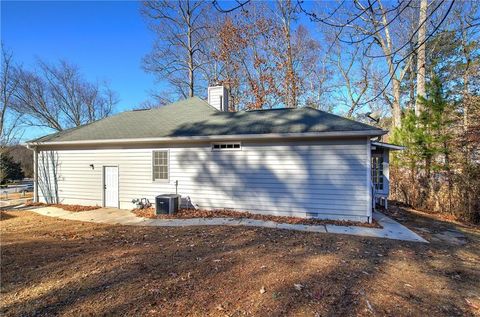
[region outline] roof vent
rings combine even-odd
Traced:
[[[227,89],[223,86],[210,86],[212,87],[208,87],[208,103],[215,108],[220,111],[229,111],[228,104],[228,94]]]

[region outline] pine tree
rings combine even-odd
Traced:
[[[406,178],[404,184],[409,184],[401,189],[413,205],[420,208],[428,206],[434,198],[436,184],[434,178],[443,178],[451,185],[450,158],[453,135],[449,130],[453,125],[453,104],[448,102],[443,90],[442,83],[438,77],[434,76],[426,85],[426,96],[418,98],[423,110],[417,117],[413,109],[407,110],[402,120],[402,124],[399,128],[395,129],[392,137],[394,143],[404,145],[406,150],[395,153],[392,162],[392,168],[398,171],[397,177]],[[451,196],[450,190],[447,196]]]
[[[19,180],[24,178],[24,174],[21,168],[20,163],[15,162],[11,156],[7,153],[0,153],[0,183],[3,184],[8,180]]]
[[[426,97],[420,97],[418,101],[422,104],[423,110],[419,116],[415,115],[415,111],[407,110],[402,120],[402,126],[394,130],[393,137],[393,142],[406,146],[407,150],[399,155],[398,159],[406,163],[411,167],[421,166],[428,175],[432,170],[440,170],[445,168],[445,159],[438,156],[447,156],[449,153],[448,145],[451,138],[447,130],[451,120],[450,117],[452,110],[444,95],[443,91],[442,84],[438,77],[434,77],[427,85]]]

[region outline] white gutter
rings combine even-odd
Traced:
[[[347,131],[325,132],[295,133],[280,133],[258,134],[221,135],[207,136],[172,137],[141,138],[121,139],[111,139],[68,141],[57,141],[35,142],[27,142],[28,149],[38,145],[83,145],[106,144],[120,144],[143,143],[156,143],[179,142],[189,142],[206,141],[225,140],[242,139],[240,140],[283,139],[306,138],[344,137],[379,136],[387,133],[387,131],[371,130],[367,130],[363,131]]]
[[[405,150],[405,148],[404,146],[400,146],[392,144],[380,142],[371,142],[372,146],[376,146],[390,149],[391,150]]]

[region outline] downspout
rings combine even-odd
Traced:
[[[371,141],[369,137],[367,137],[367,160],[366,164],[367,182],[366,184],[367,188],[367,218],[369,223],[372,223],[373,219],[372,211],[373,207],[373,203],[374,197],[372,188],[371,169]]]
[[[34,201],[35,203],[39,202],[38,185],[38,151],[36,145],[34,148],[33,146],[34,156]]]

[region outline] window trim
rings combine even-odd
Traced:
[[[211,145],[211,151],[217,152],[226,151],[242,151],[242,142],[238,141],[232,141],[230,142],[212,142]],[[216,145],[220,146],[222,145],[229,146],[227,145],[232,145],[232,147],[228,148],[227,147],[223,148],[215,148]],[[236,145],[238,145],[238,147],[233,147]]]
[[[170,179],[170,153],[169,149],[156,149],[151,151],[151,176],[152,182],[157,183],[168,183]],[[166,152],[167,154],[167,178],[165,179],[155,179],[154,176],[154,168],[155,152]]]

